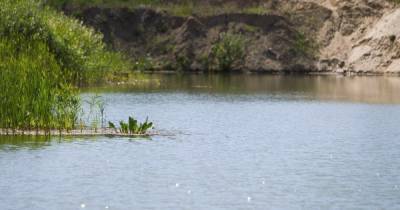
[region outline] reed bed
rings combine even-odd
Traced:
[[[14,130],[0,129],[0,136],[39,136],[37,137],[44,136],[60,136],[67,137],[65,136],[80,137],[92,137],[99,136],[120,137],[148,137],[158,135],[167,135],[165,134],[161,134],[157,132],[151,131],[153,132],[139,133],[125,133],[118,130],[113,129],[109,128],[103,128],[95,130],[90,128],[86,128],[88,129],[60,130],[55,129],[49,130]]]
[[[77,127],[78,118],[81,110],[81,102],[78,87],[99,82],[110,72],[126,69],[130,66],[119,53],[108,51],[102,41],[102,36],[91,29],[84,26],[78,21],[65,16],[43,5],[40,1],[30,0],[0,0],[0,128],[14,131],[18,130],[22,132],[32,130],[49,132],[55,129],[60,130],[72,130]]]
[[[74,128],[80,103],[76,88],[67,82],[54,56],[48,51],[48,47],[43,43],[39,41],[34,41],[18,40],[22,47],[16,47],[9,38],[0,38],[0,57],[1,61],[0,70],[0,128],[7,128],[28,130],[33,129],[50,129],[54,128],[63,129],[70,129]]]

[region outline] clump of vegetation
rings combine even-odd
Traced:
[[[67,17],[45,6],[41,2],[34,0],[0,0],[0,7],[0,128],[9,129],[20,129],[25,130],[38,129],[73,129],[76,125],[80,108],[80,99],[78,95],[77,87],[98,82],[109,72],[128,68],[128,64],[120,54],[108,51],[102,41],[102,36],[91,29],[83,26],[81,22]]]
[[[3,36],[0,41],[0,128],[29,130],[34,129],[74,129],[77,118],[77,114],[80,107],[80,101],[75,88],[67,82],[65,77],[54,55],[50,53],[46,44],[40,41],[29,41],[22,39],[11,39]],[[18,42],[18,45],[13,43]]]
[[[298,32],[295,37],[294,47],[293,49],[294,53],[302,55],[311,56],[311,57],[318,53],[319,47],[313,40],[309,39],[302,33]]]
[[[221,34],[219,39],[213,46],[211,50],[212,66],[211,68],[214,70],[225,71],[232,70],[235,65],[240,65],[244,59],[245,53],[245,39],[241,35],[237,35],[226,33]]]
[[[129,117],[128,122],[128,123],[121,121],[119,123],[120,125],[119,132],[125,134],[144,134],[150,129],[153,127],[153,123],[148,121],[148,118],[146,118],[145,122],[141,123],[132,117]],[[109,128],[117,130],[117,128],[114,123],[110,122],[109,123]]]
[[[106,104],[102,96],[98,95],[99,94],[95,94],[86,98],[85,103],[87,103],[89,111],[88,113],[86,122],[90,124],[90,129],[93,129],[96,133],[98,128],[106,128],[105,124],[106,120],[105,112]],[[113,122],[108,121],[108,128],[114,129],[115,133],[129,134],[136,135],[141,135],[145,134],[149,129],[153,128],[153,123],[148,121],[148,118],[146,118],[145,122],[141,123],[132,117],[128,117],[128,122],[122,121],[119,122],[119,130]]]
[[[63,72],[67,77],[68,81],[76,85],[80,86],[97,82],[103,78],[105,73],[115,70],[120,70],[129,68],[129,63],[118,53],[107,51],[101,33],[96,33],[93,29],[83,26],[81,21],[67,17],[62,14],[42,5],[39,1],[33,0],[2,0],[2,4],[0,8],[0,35],[11,39],[33,41],[40,41],[47,45],[50,53],[54,54],[56,60]],[[16,45],[20,43],[13,42]]]

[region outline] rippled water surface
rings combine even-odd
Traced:
[[[124,119],[131,114],[143,119],[147,116],[155,122],[157,130],[164,134],[147,139],[111,138],[55,138],[49,139],[0,137],[0,209],[225,209],[400,209],[400,78],[372,77],[293,76],[241,75],[152,75],[151,84],[136,88],[102,89],[101,92],[108,104],[106,111],[108,120],[116,121]]]

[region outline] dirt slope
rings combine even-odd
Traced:
[[[334,31],[334,36],[327,46],[321,49],[320,59],[318,68],[338,72],[376,73],[397,73],[400,69],[398,58],[400,52],[398,36],[400,35],[400,9],[391,4],[386,1],[369,1],[365,0],[351,1],[337,1],[321,1],[320,4],[330,8],[334,14],[334,22],[338,22],[337,27]]]
[[[206,60],[210,54],[212,46],[218,41],[221,33],[242,34],[246,39],[245,51],[246,55],[243,61],[236,64],[234,70],[287,72],[300,71],[378,73],[396,73],[400,71],[400,8],[385,0],[259,0],[249,1],[245,4],[240,0],[229,0],[243,7],[247,5],[256,6],[266,12],[258,13],[234,13],[205,16],[176,17],[163,11],[145,8],[130,9],[124,8],[101,8],[95,7],[83,9],[80,13],[80,17],[88,24],[93,26],[105,35],[105,39],[113,48],[123,51],[134,59],[148,57],[155,63],[157,69],[207,70]],[[211,1],[215,5],[223,5],[227,0]]]

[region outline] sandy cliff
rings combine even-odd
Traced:
[[[322,35],[328,29],[332,31],[334,35],[328,43],[320,51],[318,68],[322,70],[326,70],[338,72],[353,72],[376,73],[395,73],[400,71],[400,50],[399,46],[400,26],[400,9],[394,5],[385,1],[370,1],[366,0],[348,1],[330,0],[332,1],[318,1],[317,3],[330,9],[333,13],[332,18],[327,24],[335,23],[334,26],[327,26],[321,29]],[[323,40],[322,36],[319,40]]]
[[[197,14],[187,17],[175,16],[161,10],[145,8],[130,9],[126,8],[104,8],[94,7],[82,9],[79,16],[86,23],[103,32],[106,41],[114,48],[122,51],[134,58],[150,57],[159,69],[208,70],[205,61],[210,54],[212,46],[218,41],[221,33],[242,34],[246,39],[245,51],[246,55],[242,62],[238,62],[234,70],[286,72],[301,71],[324,72],[395,73],[400,72],[400,8],[395,4],[386,0],[262,0],[256,1],[225,0],[213,2],[216,4],[237,3],[240,7],[255,6],[263,11],[255,13],[231,12],[225,14],[205,15]],[[67,9],[67,14],[72,12]]]

